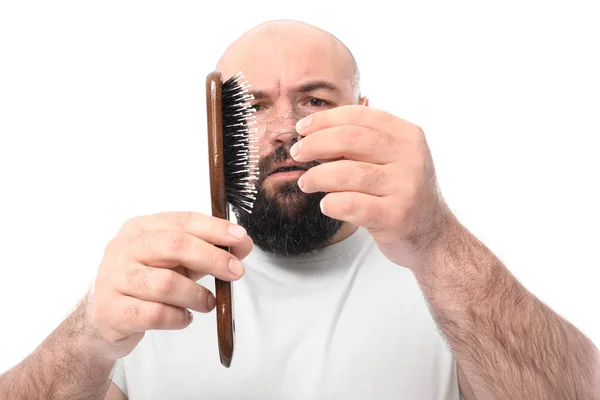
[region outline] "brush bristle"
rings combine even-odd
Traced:
[[[224,168],[226,194],[227,202],[239,210],[251,213],[257,193],[255,184],[258,178],[258,149],[255,138],[251,135],[256,129],[251,127],[256,123],[253,109],[250,102],[254,97],[248,93],[249,83],[243,80],[244,76],[240,72],[222,84],[222,112],[223,134]]]

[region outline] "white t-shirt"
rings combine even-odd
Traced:
[[[387,260],[366,230],[360,227],[352,236],[317,253],[296,257],[275,256],[255,248],[244,261],[246,272],[243,278],[233,284],[236,339],[231,368],[224,368],[219,361],[215,313],[194,313],[194,321],[187,329],[176,331],[149,331],[132,353],[117,362],[112,379],[131,400],[138,399],[375,399],[456,400],[460,398],[454,359],[436,326],[414,277],[410,271]],[[215,278],[207,277],[198,282],[213,290]]]

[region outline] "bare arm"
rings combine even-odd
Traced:
[[[600,368],[598,351],[588,338],[538,300],[519,283],[493,254],[458,222],[442,197],[438,184],[432,156],[423,131],[418,126],[382,111],[352,104],[315,113],[297,122],[296,128],[303,138],[289,150],[296,161],[305,162],[342,157],[346,160],[325,163],[312,168],[299,179],[298,184],[304,192],[327,192],[320,205],[322,212],[329,217],[367,228],[383,254],[392,262],[411,270],[419,282],[440,328],[445,335],[464,373],[459,375],[465,389],[469,383],[475,396],[463,393],[472,399],[549,399],[569,400],[600,399]]]
[[[569,400],[600,399],[600,357],[598,351],[590,340],[525,289],[510,273],[496,256],[461,225],[455,223],[437,242],[422,268],[417,268],[415,274],[430,305],[433,315],[455,354],[472,392],[465,395],[467,399],[552,399]]]
[[[75,311],[53,332],[40,345],[36,350],[20,363],[0,377],[0,399],[103,399],[109,386],[110,376],[114,362],[108,359],[103,359],[96,356],[93,347],[94,340],[90,340],[90,331],[83,316],[85,312],[85,301],[82,301]]]

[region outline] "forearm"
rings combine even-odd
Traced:
[[[478,398],[493,399],[600,399],[600,360],[598,351],[588,338],[531,294],[510,274],[497,257],[463,227],[456,223],[452,228],[443,233],[415,273],[438,325],[446,338]]]
[[[93,341],[90,337],[84,316],[86,303],[82,303],[50,336],[31,354],[19,364],[0,377],[0,399],[103,399],[110,382],[110,375],[114,362],[108,359],[97,357],[92,350]]]

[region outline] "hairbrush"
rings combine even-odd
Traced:
[[[215,70],[206,77],[208,140],[212,216],[229,220],[229,204],[241,212],[251,213],[257,191],[254,183],[258,175],[256,138],[251,137],[252,127],[255,122],[254,110],[249,102],[254,97],[248,93],[249,84],[244,80],[241,72],[223,82],[221,73]],[[215,286],[217,331],[220,361],[223,366],[229,367],[232,360],[235,341],[235,329],[232,283],[215,278]],[[230,252],[229,246],[217,246],[224,250]]]

